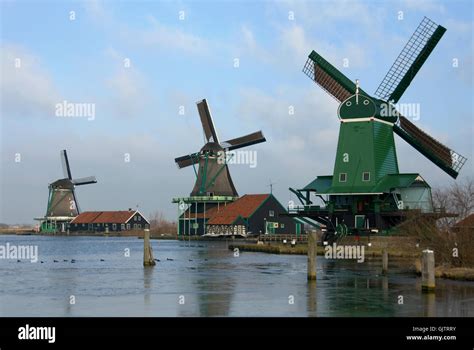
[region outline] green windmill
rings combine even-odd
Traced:
[[[196,176],[196,180],[192,191],[189,197],[173,198],[172,202],[178,204],[178,235],[202,235],[206,233],[206,223],[213,211],[238,198],[238,194],[233,183],[228,166],[235,150],[261,143],[266,141],[263,133],[259,131],[222,142],[219,140],[207,100],[204,99],[196,103],[205,137],[205,143],[199,151],[176,158],[175,161],[179,169],[192,166]]]
[[[407,118],[399,113],[394,104],[398,102],[447,29],[425,17],[421,22],[375,92],[375,97],[370,95],[360,88],[358,80],[354,83],[313,50],[302,71],[306,74],[328,93],[339,101],[338,114],[340,121],[340,129],[334,171],[333,175],[319,176],[301,190],[290,189],[304,206],[290,208],[292,215],[309,218],[324,226],[329,239],[352,233],[376,232],[389,229],[401,223],[414,210],[423,216],[434,219],[451,214],[441,213],[433,207],[430,187],[420,175],[415,173],[405,174],[399,172],[394,136],[395,133],[453,178],[456,178],[466,159],[420,129]],[[315,205],[314,200],[319,197],[325,205]]]

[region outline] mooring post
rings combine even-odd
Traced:
[[[422,251],[422,292],[430,292],[434,291],[435,287],[435,265],[434,252],[431,250],[427,249]]]
[[[144,233],[144,248],[143,265],[146,266],[153,266],[156,264],[154,259],[153,254],[152,248],[150,242],[150,230],[145,228]]]
[[[387,274],[388,270],[388,253],[387,249],[384,248],[382,251],[382,274]]]
[[[307,277],[308,281],[315,280],[316,280],[316,257],[317,243],[316,232],[312,231],[308,233],[308,239],[307,260]]]

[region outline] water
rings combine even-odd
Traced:
[[[0,236],[0,244],[38,245],[40,262],[0,260],[0,316],[387,316],[474,316],[474,283],[438,280],[435,295],[421,294],[420,279],[399,268],[391,268],[388,278],[380,275],[380,261],[371,261],[359,264],[346,261],[331,261],[318,256],[318,282],[308,284],[306,280],[306,256],[241,252],[238,258],[228,249],[225,242],[204,242],[152,241],[155,257],[161,260],[153,269],[142,267],[143,241],[136,238],[98,237]],[[125,257],[128,248],[131,256]]]

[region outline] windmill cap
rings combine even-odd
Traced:
[[[207,142],[201,149],[201,151],[211,151],[215,153],[220,152],[218,151],[223,151],[223,150],[222,146],[215,142]]]

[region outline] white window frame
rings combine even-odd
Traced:
[[[370,182],[370,172],[368,171],[364,172],[362,174],[362,181],[365,182]],[[366,180],[364,177],[365,173],[366,174],[368,175],[368,179]]]
[[[345,183],[346,181],[347,183],[347,173],[339,173],[339,182]],[[345,178],[343,182],[341,179],[341,176],[344,175]]]

